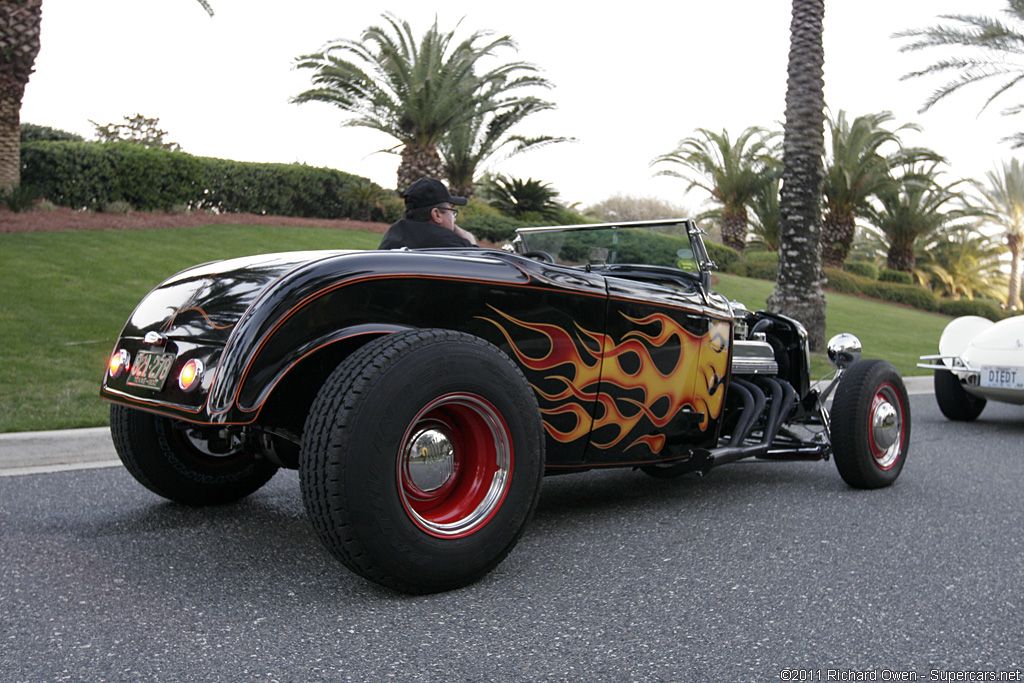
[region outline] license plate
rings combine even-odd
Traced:
[[[980,373],[980,383],[981,387],[1017,390],[1024,390],[1024,368],[1020,367],[1000,366],[981,366]]]
[[[161,389],[171,369],[175,356],[171,353],[163,353],[140,351],[137,355],[126,382],[130,386],[152,389]]]

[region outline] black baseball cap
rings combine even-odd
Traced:
[[[446,202],[455,205],[466,205],[468,200],[463,197],[452,196],[447,188],[439,180],[432,178],[421,178],[412,183],[402,195],[405,201],[406,208],[410,209],[433,206]]]

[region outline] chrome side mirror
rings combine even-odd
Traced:
[[[829,340],[827,347],[828,356],[831,362],[839,369],[844,370],[861,358],[862,350],[862,345],[859,339],[854,335],[847,333],[842,333],[835,336]]]

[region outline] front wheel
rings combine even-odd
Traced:
[[[878,488],[891,485],[898,477],[903,467],[909,446],[911,423],[909,403],[904,383],[897,370],[888,362],[872,359],[859,361],[850,366],[841,380],[831,409],[831,426],[832,448],[837,468],[845,483],[857,488]]]
[[[416,330],[391,334],[369,343],[343,362],[326,380],[311,409],[304,432],[300,468],[303,499],[315,530],[327,548],[349,568],[367,579],[406,593],[426,593],[452,589],[477,580],[497,565],[515,545],[535,507],[544,470],[544,437],[536,398],[518,367],[496,347],[471,335],[445,330]]]
[[[237,437],[228,432],[211,432],[183,422],[119,405],[113,404],[110,411],[110,424],[112,439],[119,458],[135,479],[159,496],[186,505],[213,505],[233,502],[258,490],[277,472],[277,466],[259,457]]]
[[[935,370],[933,381],[936,400],[941,412],[949,419],[955,421],[973,421],[978,418],[986,405],[986,399],[975,396],[967,392],[956,375],[949,370]]]

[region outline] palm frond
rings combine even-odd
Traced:
[[[291,99],[294,103],[326,102],[351,115],[343,125],[369,127],[393,136],[402,147],[412,146],[429,154],[447,134],[464,126],[471,126],[476,117],[514,110],[539,111],[541,101],[525,92],[529,89],[552,87],[533,64],[518,60],[498,64],[485,71],[482,66],[506,50],[516,50],[516,44],[509,35],[499,36],[490,31],[477,31],[456,42],[455,29],[442,32],[436,19],[422,36],[417,36],[408,22],[391,13],[383,13],[383,23],[363,29],[358,40],[340,39],[327,44],[320,51],[296,58],[296,68],[312,70],[312,87]]]

